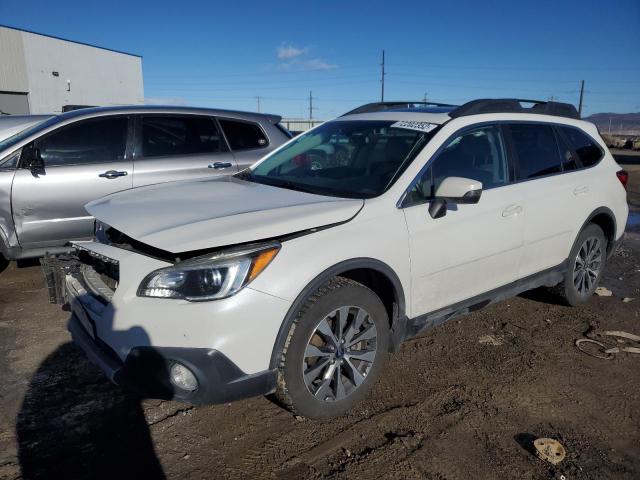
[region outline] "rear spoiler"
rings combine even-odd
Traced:
[[[270,123],[275,125],[279,123],[282,119],[282,117],[278,115],[270,114],[260,114],[267,118]]]

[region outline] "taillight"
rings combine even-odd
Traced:
[[[620,170],[616,172],[616,174],[619,180],[625,189],[626,191],[629,176],[628,172],[624,170]]]

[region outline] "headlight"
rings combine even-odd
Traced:
[[[217,254],[198,257],[179,263],[171,267],[163,268],[155,271],[145,277],[138,290],[138,296],[145,297],[183,299],[190,301],[203,301],[219,299],[232,296],[254,279],[264,270],[277,254],[280,248],[280,243],[274,243],[229,250]]]

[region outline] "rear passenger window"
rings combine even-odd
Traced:
[[[574,153],[573,148],[563,136],[559,134],[556,129],[557,139],[560,150],[560,154],[562,158],[562,170],[565,172],[575,170],[579,168],[576,154]]]
[[[594,141],[581,131],[579,129],[570,127],[560,127],[564,134],[571,143],[578,156],[583,167],[589,167],[594,165],[599,162],[603,155],[602,149]]]
[[[263,148],[269,144],[262,130],[257,124],[240,121],[224,119],[219,119],[220,123],[232,150],[242,150],[258,148]]]
[[[518,179],[521,180],[531,179],[556,173],[561,172],[561,160],[558,147],[553,129],[550,125],[528,124],[513,124],[510,125],[514,146],[518,159]]]
[[[214,121],[211,117],[201,116],[143,116],[142,121],[142,140],[143,156],[148,157],[214,153],[227,151],[226,146]]]

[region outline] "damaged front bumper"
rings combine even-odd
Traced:
[[[67,304],[71,312],[68,328],[76,345],[84,351],[90,361],[98,367],[111,382],[149,398],[172,399],[197,404],[223,403],[274,392],[276,383],[276,370],[266,370],[248,375],[222,352],[211,348],[161,346],[149,345],[149,338],[139,326],[122,330],[114,327],[114,307],[111,302],[118,286],[119,266],[117,261],[76,245],[74,254],[43,257],[41,263],[51,303]],[[170,375],[171,367],[177,363],[186,366],[198,380],[198,388],[192,391],[182,390],[171,382]],[[109,338],[118,338],[121,342],[118,349],[109,343]],[[124,354],[122,347],[122,342],[128,346]],[[145,342],[136,342],[143,337]]]

